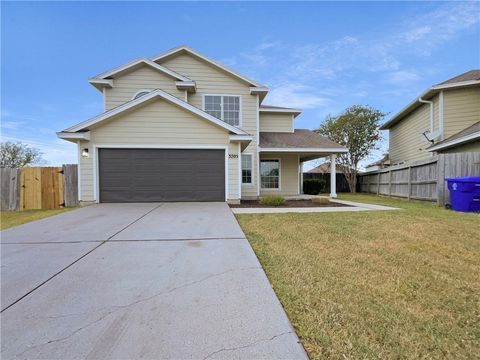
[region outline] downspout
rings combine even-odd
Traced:
[[[434,129],[434,105],[433,101],[425,100],[424,101],[421,97],[417,100],[421,103],[430,104],[430,132],[433,133]]]
[[[439,98],[439,124],[440,136],[440,140],[443,140],[444,138],[444,102],[443,91],[440,91]]]

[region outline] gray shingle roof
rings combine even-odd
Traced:
[[[293,133],[275,132],[260,132],[260,147],[265,148],[328,148],[343,149],[344,147],[334,142],[327,138],[307,129],[295,129]]]
[[[479,121],[457,133],[439,142],[434,144],[429,147],[432,147],[444,144],[450,142],[454,140],[459,139],[477,132],[480,132],[480,121]]]
[[[438,84],[436,85],[441,85],[450,84],[467,81],[476,80],[480,80],[480,69],[475,69],[468,71]]]

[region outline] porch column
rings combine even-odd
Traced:
[[[300,176],[299,193],[302,194],[303,194],[303,162],[299,161],[299,168]]]
[[[331,198],[335,198],[337,197],[336,190],[336,155],[331,153],[330,158],[331,163],[330,170],[330,196]]]

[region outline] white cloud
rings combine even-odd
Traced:
[[[291,83],[287,84],[284,84],[278,87],[271,89],[265,102],[268,103],[303,109],[315,108],[326,104],[329,100],[328,98],[315,94],[314,88],[300,84]]]
[[[335,104],[360,98],[377,97],[390,91],[400,94],[411,93],[413,87],[421,83],[425,75],[434,71],[430,64],[426,66],[416,64],[414,68],[404,63],[404,59],[412,60],[415,56],[428,56],[431,51],[479,23],[479,7],[477,2],[434,4],[435,8],[391,25],[388,31],[370,38],[361,34],[347,35],[329,42],[304,44],[300,43],[292,44],[270,38],[261,40],[251,51],[242,54],[231,61],[238,69],[252,77],[270,86],[272,90],[267,99],[268,103],[284,106],[294,106],[304,108],[317,108],[321,113],[331,110]],[[358,78],[371,79],[360,83]]]

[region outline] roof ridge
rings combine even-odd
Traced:
[[[152,61],[155,62],[167,56],[169,56],[181,51],[186,51],[206,61],[235,76],[256,87],[263,87],[267,88],[266,86],[259,83],[242,74],[237,71],[232,69],[201,53],[187,45],[180,45],[159,54],[151,58]]]

